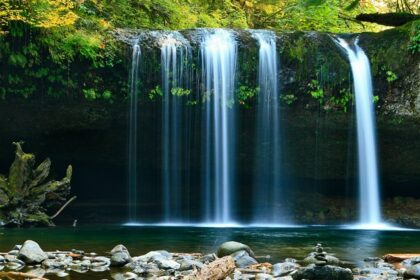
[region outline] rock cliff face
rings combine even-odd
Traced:
[[[111,103],[104,100],[88,100],[82,97],[85,79],[75,86],[74,94],[52,98],[41,92],[46,85],[26,99],[10,95],[0,102],[0,172],[4,173],[13,157],[9,146],[12,141],[24,139],[29,150],[38,151],[39,157],[48,156],[57,164],[57,173],[62,173],[69,162],[74,166],[73,191],[80,198],[77,205],[81,207],[93,201],[105,204],[109,207],[123,205],[126,201],[125,189],[127,164],[127,129],[128,111],[127,86],[130,68],[130,48],[126,39],[137,32],[117,31],[120,48],[117,54],[120,58],[119,63],[96,74],[112,88],[115,95]],[[331,39],[330,34],[311,32],[278,33],[278,50],[280,62],[282,153],[285,183],[290,185],[290,191],[319,192],[333,196],[353,196],[357,189],[356,165],[357,153],[355,127],[355,112],[349,92],[351,88],[351,76],[348,61]],[[420,55],[410,53],[407,49],[410,36],[410,25],[378,33],[364,33],[359,35],[361,46],[370,58],[374,80],[375,94],[379,98],[376,106],[381,178],[385,196],[420,196],[416,188],[420,183],[420,67]],[[139,118],[140,164],[142,183],[146,188],[160,183],[161,151],[161,100],[149,100],[148,93],[160,83],[160,56],[153,42],[145,40],[143,44],[142,71],[143,78],[139,101]],[[237,182],[243,190],[245,204],[252,179],[252,161],[255,136],[255,99],[241,100],[246,106],[237,104]],[[237,31],[238,46],[237,84],[249,87],[255,86],[258,63],[256,42],[244,31]],[[191,170],[180,170],[192,174],[192,182],[199,183],[199,159],[200,119],[201,105],[190,106],[191,131],[193,140],[191,146]],[[315,80],[324,93],[321,101],[312,97],[308,85]],[[199,52],[192,31],[183,31],[184,36],[192,40],[193,57],[197,59]],[[72,71],[79,72],[77,65],[72,65]],[[5,63],[1,62],[2,69],[7,69]],[[79,77],[83,77],[83,73],[73,73]],[[96,209],[90,218],[95,218]],[[342,35],[352,38],[356,35]],[[87,71],[81,66],[80,71]],[[25,82],[23,72],[21,78]]]

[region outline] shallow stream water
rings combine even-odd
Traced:
[[[25,240],[30,239],[37,241],[45,251],[79,249],[88,252],[95,252],[99,255],[105,255],[117,244],[124,244],[129,250],[132,256],[140,255],[152,250],[163,249],[172,252],[193,252],[208,253],[215,252],[218,246],[225,241],[232,240],[248,244],[259,258],[260,263],[266,261],[273,263],[280,261],[287,257],[302,259],[311,251],[316,243],[322,243],[327,252],[335,253],[340,259],[353,262],[362,261],[365,257],[380,256],[389,253],[420,253],[420,231],[384,231],[350,230],[328,227],[278,228],[215,228],[193,227],[141,227],[110,225],[92,225],[90,226],[22,229],[0,229],[0,252],[7,252],[16,244],[22,244]],[[100,273],[95,272],[81,273],[72,272],[67,279],[112,279],[112,275],[119,271],[114,270]],[[50,279],[60,279],[55,276],[45,275]]]

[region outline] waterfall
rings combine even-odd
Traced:
[[[200,47],[204,87],[203,100],[204,98],[203,123],[203,183],[202,202],[205,222],[225,224],[232,222],[232,207],[233,165],[234,139],[235,135],[234,130],[234,108],[233,110],[235,76],[237,52],[237,43],[231,31],[220,29],[209,31],[205,31]]]
[[[279,204],[282,201],[280,179],[280,153],[279,108],[278,73],[278,62],[276,46],[276,37],[275,33],[270,31],[259,30],[257,31],[251,31],[252,35],[257,41],[259,45],[258,88],[259,87],[256,124],[255,162],[254,187],[254,205],[253,222],[257,224],[264,223],[277,223],[284,222],[284,217],[279,209]]]
[[[137,124],[138,116],[138,90],[139,66],[141,53],[141,49],[138,40],[136,40],[133,45],[132,50],[132,60],[129,83],[130,87],[129,117],[129,134],[128,136],[129,140],[128,166],[128,184],[129,190],[128,194],[129,210],[129,222],[137,222],[137,194],[138,180],[137,169],[138,165],[137,160],[137,139],[138,135],[137,131],[138,123]]]
[[[187,67],[191,51],[189,44],[178,31],[164,35],[160,40],[161,50],[162,92],[163,93],[162,104],[162,162],[163,206],[163,221],[169,223],[180,222],[185,218],[182,212],[183,203],[182,188],[183,181],[181,171],[186,151],[183,147],[184,140],[182,132],[185,128],[183,125],[183,100],[182,96],[189,94],[188,75]]]
[[[350,63],[353,76],[356,105],[357,133],[358,155],[358,162],[360,217],[360,224],[369,227],[373,227],[381,225],[381,216],[379,192],[378,171],[375,125],[376,124],[373,101],[372,84],[369,60],[365,53],[358,45],[357,38],[354,46],[350,46],[345,40],[338,38],[338,44],[344,48],[347,53]]]

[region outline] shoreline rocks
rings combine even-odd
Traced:
[[[105,256],[94,253],[86,253],[80,250],[44,252],[36,241],[28,240],[21,245],[17,246],[7,253],[0,255],[0,273],[16,272],[21,271],[42,279],[46,275],[72,278],[71,272],[84,273],[89,271],[93,273],[108,272],[113,280],[144,279],[156,279],[163,280],[182,279],[191,280],[195,279],[258,280],[351,280],[389,280],[420,279],[420,256],[405,259],[400,263],[388,263],[389,258],[367,257],[359,267],[349,268],[349,263],[343,262],[325,251],[321,244],[317,244],[312,252],[302,262],[288,257],[282,262],[271,264],[267,262],[259,262],[250,247],[242,243],[231,241],[222,244],[215,253],[205,255],[198,253],[173,253],[163,250],[152,251],[139,256],[131,256],[127,248],[121,244],[117,245]],[[98,279],[104,279],[104,274],[98,274]],[[312,263],[308,264],[308,257]]]

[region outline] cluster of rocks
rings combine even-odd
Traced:
[[[27,240],[21,245],[17,245],[9,252],[0,256],[0,270],[11,271],[20,271],[24,270],[30,276],[42,277],[46,274],[54,274],[60,277],[65,277],[69,275],[68,271],[73,271],[82,273],[90,270],[99,272],[108,270],[109,266],[111,265],[111,261],[109,258],[102,256],[97,256],[96,253],[90,253],[86,254],[82,251],[78,250],[49,252],[44,252],[38,244],[31,240]]]
[[[24,271],[26,279],[45,279],[44,275],[54,275],[60,277],[67,277],[71,271],[82,273],[89,271],[97,272],[110,271],[110,276],[115,280],[154,279],[168,280],[173,279],[184,279],[188,280],[199,279],[218,279],[237,280],[241,279],[270,280],[377,280],[389,280],[420,279],[420,257],[404,258],[397,262],[385,258],[367,258],[361,267],[350,269],[342,266],[348,265],[325,251],[321,244],[317,244],[313,251],[302,261],[303,267],[294,259],[288,258],[279,263],[258,262],[254,253],[248,245],[232,241],[223,243],[218,249],[216,253],[204,255],[199,253],[172,253],[162,250],[149,252],[144,255],[132,257],[126,247],[122,245],[117,245],[110,251],[109,256],[98,256],[94,253],[86,253],[80,250],[44,252],[36,242],[29,240],[22,245],[17,245],[8,253],[0,254],[0,279],[2,273],[16,273],[13,271]]]
[[[321,244],[317,244],[314,249],[314,252],[311,252],[302,262],[308,266],[303,267],[291,275],[294,280],[316,280],[320,279],[327,280],[352,280],[353,276],[352,271],[348,268],[344,268],[339,265],[343,265],[340,260],[331,254],[329,254],[325,251]]]

